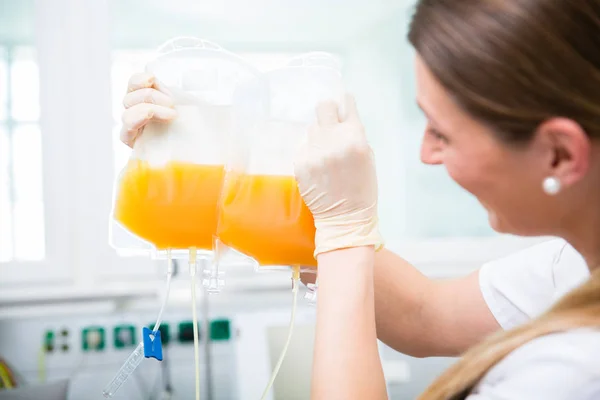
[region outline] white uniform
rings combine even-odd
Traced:
[[[541,400],[585,400],[600,399],[600,330],[586,329],[577,329],[571,331],[549,335],[534,340],[517,349],[490,370],[469,396],[468,400],[510,400],[514,399]],[[504,329],[513,328],[541,314],[563,295],[589,278],[589,271],[583,258],[572,247],[562,240],[552,240],[484,265],[480,272],[480,284],[483,295],[494,316]]]
[[[583,257],[571,246],[563,240],[558,239],[545,242],[500,259],[485,264],[480,270],[479,280],[482,293],[490,309],[502,328],[508,330],[538,316],[549,308],[557,300],[565,294],[589,278],[589,271]]]

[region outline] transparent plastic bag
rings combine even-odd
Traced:
[[[159,49],[157,57],[147,65],[146,71],[152,73],[168,89],[178,116],[168,123],[151,121],[144,129],[143,133],[135,142],[131,156],[115,184],[113,207],[109,242],[122,254],[148,253],[154,258],[168,258],[167,293],[156,324],[149,338],[154,343],[167,299],[173,272],[173,258],[187,259],[189,263],[194,345],[196,399],[200,396],[199,332],[196,306],[197,262],[202,263],[205,277],[203,283],[208,292],[218,292],[222,283],[215,268],[212,249],[217,226],[217,209],[222,188],[228,141],[231,129],[231,112],[234,93],[240,82],[257,75],[258,71],[233,54],[208,41],[194,38],[177,38],[167,42]],[[143,341],[131,355],[104,391],[105,397],[111,397],[140,363],[143,355],[149,358]]]
[[[257,268],[305,267],[316,268],[316,261],[313,255],[315,230],[313,217],[300,195],[294,175],[294,161],[297,150],[306,133],[308,127],[315,122],[315,110],[318,102],[331,100],[342,104],[343,86],[340,70],[335,59],[327,53],[310,53],[291,60],[285,67],[266,73],[261,82],[250,83],[239,87],[233,111],[235,146],[228,163],[219,211],[217,234],[218,255],[232,249],[249,257]]]
[[[199,256],[211,254],[217,225],[217,207],[223,181],[227,144],[231,126],[231,110],[234,91],[239,83],[254,76],[257,72],[240,58],[207,41],[193,38],[175,38],[161,47],[156,58],[148,64],[146,70],[154,74],[167,88],[174,102],[178,115],[171,123],[150,122],[136,141],[130,159],[116,182],[110,242],[115,249],[127,251],[149,251],[152,256],[162,258],[169,249],[174,258],[181,257],[187,258],[191,248],[197,250]]]

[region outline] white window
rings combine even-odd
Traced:
[[[39,261],[45,258],[45,233],[42,170],[41,134],[39,122],[39,75],[34,49],[30,47],[13,47],[3,46],[0,55],[0,87],[8,88],[0,96],[0,171],[0,262],[19,261]]]
[[[108,245],[108,226],[111,198],[113,156],[110,133],[110,60],[107,11],[104,3],[58,0],[51,2],[9,2],[0,15],[0,144],[0,283],[2,299],[54,295],[61,296],[84,287],[101,287],[106,290],[108,281],[98,271],[122,270],[124,276],[144,277],[154,272],[150,263],[127,262],[118,258]],[[24,283],[36,289],[23,291]],[[131,284],[126,291],[135,292]],[[131,268],[127,272],[122,269],[126,265]]]
[[[56,91],[48,91],[48,79],[43,83],[41,77],[46,71],[42,72],[39,41],[43,35],[37,28],[34,1],[27,0],[20,2],[7,2],[0,15],[0,105],[0,285],[2,294],[8,293],[4,288],[12,284],[60,282],[65,284],[70,276],[67,251],[69,223],[66,211],[68,207],[63,199],[70,196],[61,189],[61,182],[66,179],[63,161],[68,153],[57,154],[57,147],[67,148],[60,138],[65,129],[54,130],[48,118],[44,121],[43,107],[47,116],[64,107]],[[43,49],[42,53],[51,53],[56,59],[56,48],[49,52]],[[49,99],[58,101],[42,100],[43,91]]]

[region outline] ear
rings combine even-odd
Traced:
[[[547,176],[553,176],[560,180],[561,184],[566,187],[573,185],[582,179],[588,171],[590,165],[591,147],[591,139],[579,124],[572,120],[565,118],[553,118],[546,121],[539,126],[536,132],[535,141],[543,150],[546,162]]]

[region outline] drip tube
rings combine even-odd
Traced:
[[[293,333],[294,324],[297,305],[297,297],[299,284],[300,274],[300,267],[294,267],[292,275],[292,280],[293,284],[292,288],[293,296],[292,308],[287,338],[277,363],[273,371],[270,379],[261,397],[261,400],[265,400],[275,381],[288,350],[291,340]]]
[[[103,396],[106,398],[112,398],[123,384],[141,363],[144,358],[144,347],[143,342],[140,342],[123,364],[111,382],[107,385],[103,391]],[[168,257],[167,278],[165,295],[153,330],[155,335],[161,324],[164,311],[168,302],[173,272],[173,263],[170,249],[168,252]]]
[[[198,323],[196,301],[196,287],[197,283],[196,266],[197,253],[196,248],[192,247],[189,254],[189,262],[191,281],[192,312],[193,322],[194,348],[195,372],[195,395],[196,400],[200,400],[200,377],[199,354],[199,340]]]

